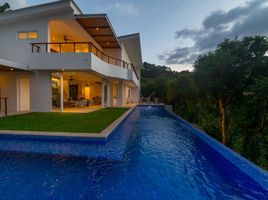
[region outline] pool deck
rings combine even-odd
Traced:
[[[109,126],[99,133],[84,133],[64,132],[52,132],[32,131],[25,131],[5,130],[0,130],[0,135],[4,135],[23,136],[31,136],[56,137],[64,137],[64,138],[68,137],[75,140],[76,139],[80,140],[81,139],[88,139],[98,141],[107,142],[108,139],[113,130],[133,111],[131,110],[134,110],[136,106],[134,106],[127,111],[121,116],[112,123]]]

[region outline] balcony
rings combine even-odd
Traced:
[[[68,64],[77,66],[81,67],[81,70],[85,69],[89,66],[93,70],[105,75],[117,78],[122,78],[130,80],[137,80],[133,82],[138,82],[139,77],[135,68],[132,63],[128,63],[120,59],[112,57],[106,54],[100,50],[90,42],[54,42],[50,43],[31,43],[31,51],[36,55],[42,55],[42,57],[38,56],[34,60],[37,61],[32,64],[36,66],[38,62],[39,62],[45,66],[48,66],[54,64],[58,66],[63,62],[67,64],[65,68],[62,63],[61,67],[67,69],[68,69]],[[111,65],[113,68],[109,70],[109,74],[105,74],[105,68],[108,69]],[[125,73],[126,71],[126,77],[120,77],[120,72]],[[79,62],[74,62],[78,59]],[[131,75],[134,74],[135,78]],[[45,52],[46,56],[43,56]],[[87,63],[84,62],[86,59]],[[48,62],[51,61],[51,63]]]

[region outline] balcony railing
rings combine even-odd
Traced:
[[[93,44],[90,42],[52,42],[50,43],[31,43],[31,47],[32,53],[38,53],[42,52],[49,53],[69,53],[67,52],[74,53],[92,53],[98,57],[105,62],[111,64],[115,65],[132,70],[133,70],[138,80],[139,80],[139,77],[135,68],[132,63],[128,63],[120,59],[110,56],[106,54],[100,50]]]

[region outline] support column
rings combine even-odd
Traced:
[[[112,108],[114,106],[113,101],[114,94],[113,93],[113,85],[114,87],[113,82],[111,79],[109,82],[109,103]]]
[[[64,112],[64,86],[63,77],[63,73],[60,73],[60,111],[63,112]]]
[[[118,88],[118,107],[123,107],[124,103],[124,85],[123,81],[119,81]]]
[[[110,87],[111,81],[109,80],[107,80],[107,98],[106,105],[107,107],[111,107],[111,94]]]
[[[135,103],[139,103],[140,101],[140,89],[138,87],[134,87],[136,88],[133,88],[133,93],[132,94],[134,95],[132,96]]]
[[[107,81],[104,79],[102,79],[102,89],[101,102],[102,108],[106,107],[107,96],[105,95],[107,95],[106,92],[108,91],[105,91],[107,86]]]

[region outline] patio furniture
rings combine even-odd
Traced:
[[[89,100],[85,99],[82,99],[75,102],[75,107],[84,107],[89,105]]]
[[[97,96],[95,97],[93,97],[94,103],[94,105],[100,105],[101,103],[101,97]]]

